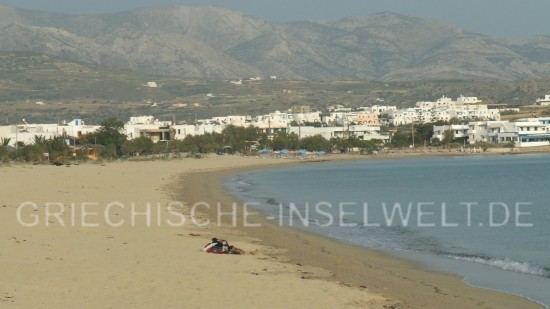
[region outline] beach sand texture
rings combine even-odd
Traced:
[[[202,226],[193,223],[189,209],[180,209],[181,202],[191,205],[196,202],[231,204],[234,199],[226,194],[219,180],[221,175],[241,169],[289,164],[292,160],[227,156],[214,156],[201,159],[108,163],[104,164],[92,163],[71,166],[31,165],[1,166],[0,235],[0,307],[13,308],[208,308],[222,306],[228,308],[534,308],[541,307],[519,297],[467,286],[457,277],[423,270],[408,262],[389,257],[379,252],[342,244],[325,238],[271,225],[258,217],[254,222],[262,224],[261,228],[247,228],[213,224]],[[246,251],[246,255],[217,255],[204,253],[201,249],[213,237],[219,237]],[[211,210],[194,216],[198,223],[215,216]],[[174,213],[183,213],[187,221],[181,227],[181,217]]]

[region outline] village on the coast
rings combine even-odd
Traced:
[[[255,127],[271,137],[278,133],[296,134],[299,139],[318,135],[328,140],[334,138],[354,138],[365,141],[376,140],[382,144],[391,142],[395,127],[408,125],[412,126],[433,123],[433,134],[428,142],[445,140],[446,134],[450,134],[455,138],[462,138],[465,146],[482,142],[521,148],[550,145],[550,117],[536,117],[515,119],[514,121],[501,120],[501,112],[519,112],[519,108],[491,108],[476,97],[465,97],[461,95],[455,100],[444,96],[433,102],[427,101],[418,102],[412,107],[399,109],[395,106],[387,105],[373,105],[354,109],[340,105],[331,106],[328,111],[313,111],[310,106],[296,106],[286,111],[275,111],[268,114],[255,116],[245,115],[231,115],[215,117],[208,119],[197,119],[192,123],[177,123],[173,121],[161,121],[152,116],[141,116],[131,117],[124,125],[123,132],[129,140],[141,137],[147,137],[155,143],[176,140],[182,140],[189,136],[198,136],[210,133],[219,133],[229,126],[242,127]],[[0,138],[5,146],[14,147],[33,143],[38,135],[43,139],[66,138],[69,146],[72,140],[101,129],[99,124],[90,124],[80,118],[60,123],[29,123],[23,118],[15,124],[0,126]],[[534,104],[544,106],[550,105],[550,95],[545,95],[543,99],[538,99]],[[415,146],[413,137],[411,148],[426,146],[426,141],[419,141]]]

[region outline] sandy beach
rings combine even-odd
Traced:
[[[227,214],[233,204],[240,205],[223,187],[219,177],[245,169],[274,167],[289,164],[303,164],[303,160],[225,156],[213,156],[200,159],[182,159],[134,162],[94,163],[66,166],[38,165],[4,165],[0,167],[2,198],[0,202],[1,249],[0,306],[8,308],[210,308],[216,306],[235,308],[478,308],[542,308],[520,297],[468,286],[455,276],[427,271],[409,262],[394,258],[373,250],[346,245],[323,237],[273,225],[259,215],[250,217],[249,222],[261,227],[243,227],[242,207],[236,207],[237,226],[231,226],[232,215],[224,215],[219,221],[217,205]],[[247,253],[243,255],[219,255],[203,253],[202,249],[211,237],[223,238]]]

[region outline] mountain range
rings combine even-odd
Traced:
[[[363,80],[388,81],[438,79],[473,79],[516,80],[550,76],[550,36],[540,36],[524,39],[499,39],[475,33],[434,20],[389,13],[380,13],[362,17],[351,17],[338,20],[273,23],[230,10],[211,6],[167,6],[143,8],[125,12],[106,14],[74,15],[29,10],[0,6],[0,51],[28,51],[52,55],[86,63],[134,70],[145,73],[190,78],[219,79],[234,79],[258,76],[297,80]]]

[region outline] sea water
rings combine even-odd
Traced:
[[[263,215],[277,224],[304,229],[346,242],[382,250],[419,263],[434,270],[453,273],[462,276],[468,284],[523,296],[550,307],[550,154],[519,154],[514,155],[434,157],[333,162],[321,164],[308,164],[248,172],[229,176],[225,180],[226,186],[243,201],[262,210]]]

